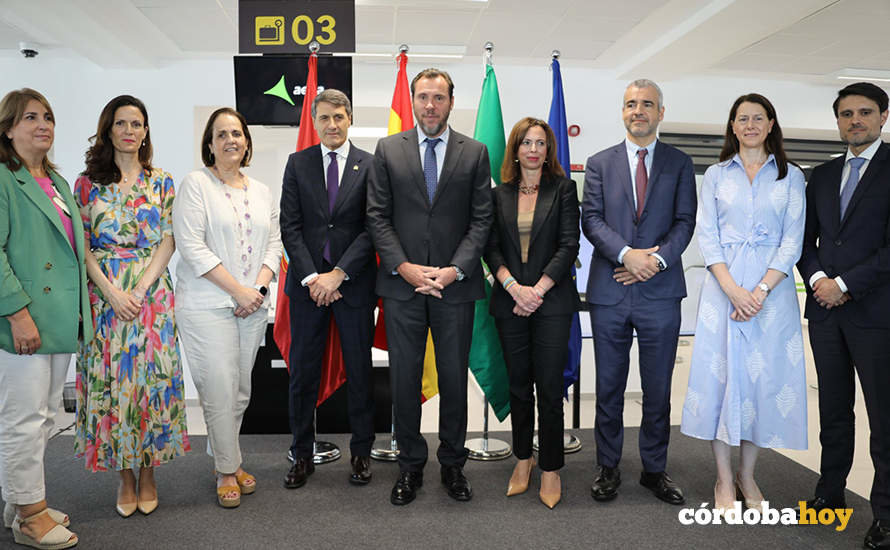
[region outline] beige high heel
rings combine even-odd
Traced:
[[[736,499],[742,501],[746,509],[757,509],[762,511],[765,501],[761,498],[760,500],[750,499],[744,493],[739,475],[736,473],[735,481],[736,489]]]
[[[553,509],[558,504],[561,499],[561,480],[558,471],[554,471],[550,472],[542,472],[541,481],[541,488],[539,494],[540,499],[548,508]],[[549,476],[552,475],[556,477],[556,490],[545,491],[544,487],[545,485],[545,476]]]
[[[64,526],[57,524],[44,534],[39,540],[26,534],[21,531],[21,526],[32,522],[37,518],[44,515],[49,515],[47,508],[26,518],[15,517],[12,527],[15,542],[22,545],[29,546],[43,550],[61,550],[75,546],[78,542],[78,537]]]
[[[534,456],[526,460],[531,461],[526,475],[522,476],[519,470],[519,466],[523,461],[518,461],[509,480],[506,496],[514,496],[526,492],[528,488],[531,473],[535,466],[535,461]]]

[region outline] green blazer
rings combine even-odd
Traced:
[[[79,337],[89,342],[94,334],[86,282],[84,230],[78,206],[67,182],[54,171],[50,176],[66,203],[72,215],[76,254],[72,247],[53,203],[24,166],[14,173],[4,164],[0,162],[0,348],[10,353],[15,353],[8,316],[27,306],[40,334],[41,346],[36,353],[44,354],[76,352]]]

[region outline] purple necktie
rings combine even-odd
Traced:
[[[638,159],[635,177],[635,182],[637,202],[637,220],[641,217],[643,210],[648,182],[648,177],[645,164],[645,158],[648,152],[646,148],[642,148],[637,151]]]
[[[328,153],[330,161],[327,171],[327,181],[326,181],[329,206],[329,213],[333,212],[338,192],[339,182],[339,174],[337,156],[336,152],[332,151]],[[330,252],[330,241],[328,240],[325,244],[323,252],[324,259],[330,263],[332,263]]]

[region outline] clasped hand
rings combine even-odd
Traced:
[[[141,311],[146,291],[140,287],[136,287],[132,291],[128,293],[116,288],[112,288],[110,292],[105,296],[116,317],[122,321],[127,322],[134,320]]]
[[[233,295],[237,305],[234,311],[235,316],[241,318],[245,318],[257,311],[264,301],[264,297],[256,288],[242,286],[237,293]]]
[[[516,303],[512,312],[517,316],[528,317],[539,308],[543,301],[531,286],[522,286],[517,284],[510,288],[510,293]]]
[[[318,307],[327,306],[343,297],[338,289],[345,278],[345,272],[338,269],[334,269],[329,272],[320,274],[308,282],[307,285],[311,297]]]
[[[398,273],[402,276],[405,281],[415,287],[415,292],[440,298],[442,297],[441,291],[446,287],[456,280],[457,274],[455,269],[451,266],[441,267],[428,266],[403,262],[397,269]]]
[[[656,252],[660,247],[656,246],[648,249],[631,249],[626,252],[622,259],[623,265],[614,270],[613,279],[626,286],[639,282],[647,281],[660,271],[658,265],[658,260],[652,254]]]
[[[842,305],[851,299],[851,294],[842,292],[835,279],[824,277],[819,279],[812,285],[814,298],[818,305],[827,309],[831,309]]]

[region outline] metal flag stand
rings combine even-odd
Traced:
[[[337,445],[333,443],[325,441],[320,441],[316,440],[313,444],[313,463],[317,465],[329,463],[338,460],[341,456],[341,452]],[[287,457],[289,462],[293,463],[294,457],[290,448],[287,453]],[[312,423],[315,424],[315,419]]]
[[[391,435],[389,443],[383,442],[376,443],[371,450],[370,455],[375,460],[392,462],[397,460],[399,453],[399,449],[396,441],[394,419],[394,411],[393,409],[391,424]]]
[[[483,400],[484,411],[483,422],[483,433],[481,438],[476,438],[466,441],[465,444],[469,451],[468,458],[475,460],[483,461],[502,460],[508,458],[512,453],[512,447],[507,443],[499,439],[489,438],[489,403],[486,397]]]

